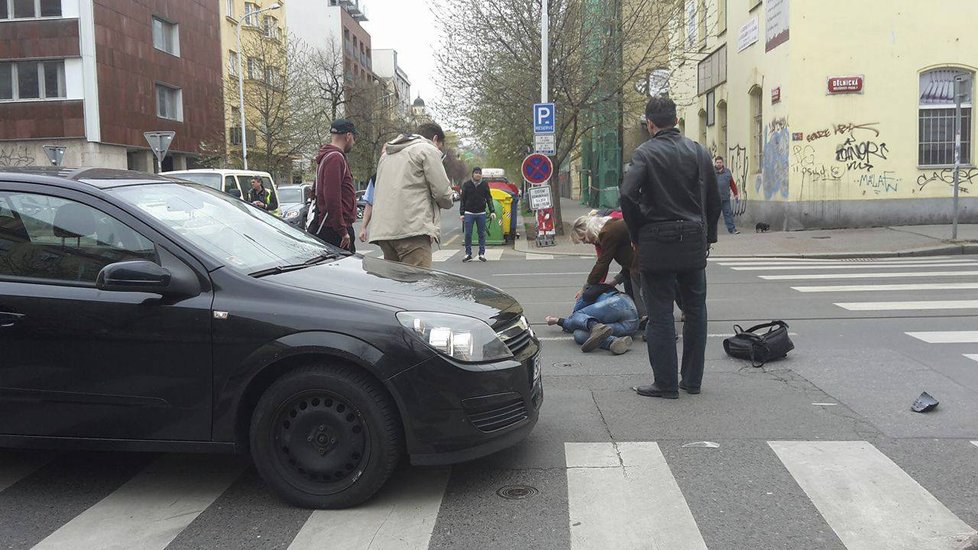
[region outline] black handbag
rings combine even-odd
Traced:
[[[734,325],[735,335],[723,341],[724,350],[729,355],[736,358],[750,360],[753,367],[758,368],[763,366],[766,362],[786,356],[788,352],[794,349],[794,345],[789,336],[787,323],[779,320],[754,326],[744,331],[740,325]],[[766,332],[759,332],[766,328]]]

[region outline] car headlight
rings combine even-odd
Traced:
[[[498,361],[514,358],[511,351],[487,323],[477,319],[453,314],[406,312],[399,312],[397,316],[398,321],[411,333],[437,352],[457,361],[468,363],[480,363]]]
[[[299,211],[297,210],[292,210],[285,213],[284,217],[286,220],[293,219],[299,217]]]

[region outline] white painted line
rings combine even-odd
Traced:
[[[705,550],[706,546],[686,501],[657,444],[652,442],[617,443],[609,443],[565,443],[567,465],[569,520],[572,550],[640,549],[653,548],[676,550]]]
[[[950,277],[969,276],[978,276],[978,271],[939,271],[935,272],[915,272],[881,273],[879,272],[869,273],[820,274],[786,275],[760,275],[758,277],[764,280],[781,281],[788,280],[812,280],[835,279],[867,279],[896,278]]]
[[[35,454],[16,453],[4,452],[0,457],[0,492],[13,485],[50,462],[51,458],[46,458],[41,455]]]
[[[838,403],[830,403],[826,402],[824,403],[812,403],[812,405],[817,406],[838,406]]]
[[[799,268],[803,266],[823,266],[827,265],[863,266],[868,267],[894,265],[894,263],[880,262],[862,262],[850,261],[846,262],[834,261],[814,261],[810,262],[725,262],[719,263],[716,265],[727,267],[780,266],[796,266]],[[970,260],[964,259],[946,260],[937,261],[931,260],[924,262],[906,261],[894,262],[901,265],[911,265],[950,264],[967,264],[972,263],[976,260]]]
[[[555,256],[546,254],[540,254],[526,253],[526,260],[532,261],[537,260],[553,260]]]
[[[805,492],[848,550],[909,549],[954,549],[975,532],[911,477],[870,443],[861,441],[771,441],[770,445],[790,473]]]
[[[975,361],[978,362],[978,354],[964,354],[964,357]]]
[[[946,331],[942,332],[906,332],[907,335],[927,343],[941,344],[962,343],[978,343],[978,331]]]
[[[241,473],[243,465],[230,466],[227,457],[190,457],[178,455],[166,455],[153,463],[104,499],[70,521],[35,546],[35,550],[79,548],[162,550],[201,513],[217,499]]]
[[[973,444],[976,446],[978,446],[978,441],[972,441],[972,445]]]
[[[935,310],[945,310],[978,309],[978,300],[959,300],[955,301],[918,301],[896,302],[868,302],[836,303],[835,305],[850,311],[912,311]]]
[[[489,261],[498,261],[502,258],[504,251],[503,249],[495,248],[487,249],[485,256]]]
[[[553,276],[578,276],[587,275],[591,272],[537,272],[535,273],[496,273],[491,276],[498,277],[530,277]]]
[[[342,510],[319,510],[312,513],[289,547],[290,550],[307,550],[327,548],[358,550],[427,550],[449,478],[450,469],[435,469],[411,468],[392,478],[376,497],[354,508]]]
[[[778,262],[801,263],[827,262],[850,263],[858,262],[871,263],[897,263],[947,261],[969,261],[970,256],[955,255],[951,256],[939,256],[898,257],[876,258],[824,258],[812,257],[808,258],[786,257],[710,257],[707,261],[714,262]]]
[[[562,341],[573,340],[573,336],[567,336],[565,337],[543,337],[537,339],[540,341]],[[731,333],[708,333],[707,336],[709,338],[728,338],[734,335]],[[790,336],[798,336],[798,333],[790,332],[787,334]],[[681,337],[681,332],[676,334]]]
[[[934,290],[963,290],[978,289],[978,283],[924,283],[922,284],[901,284],[879,285],[847,285],[825,286],[811,286],[793,287],[791,289],[804,293],[843,292],[868,292],[891,291],[911,291]]]
[[[969,267],[978,266],[978,262],[969,261],[960,263],[941,263],[909,264],[905,263],[897,264],[845,264],[831,265],[783,266],[738,267],[733,267],[732,270],[737,271],[771,271],[794,270],[843,269],[884,269],[907,268],[925,268],[948,267]]]
[[[432,252],[432,262],[437,263],[441,262],[445,262],[460,252],[459,250],[455,249],[443,249]]]

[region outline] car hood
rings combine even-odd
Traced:
[[[497,329],[523,314],[522,307],[515,299],[496,288],[471,279],[446,273],[418,268],[370,257],[351,256],[340,260],[295,271],[267,276],[263,279],[278,284],[327,294],[348,296],[404,310],[460,314],[481,319]]]

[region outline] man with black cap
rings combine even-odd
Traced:
[[[355,253],[355,243],[353,225],[356,220],[356,193],[351,172],[346,156],[352,149],[355,143],[357,133],[353,123],[345,119],[336,119],[331,126],[331,143],[322,146],[315,159],[318,166],[315,184],[315,216],[309,227],[309,231],[328,243]]]

